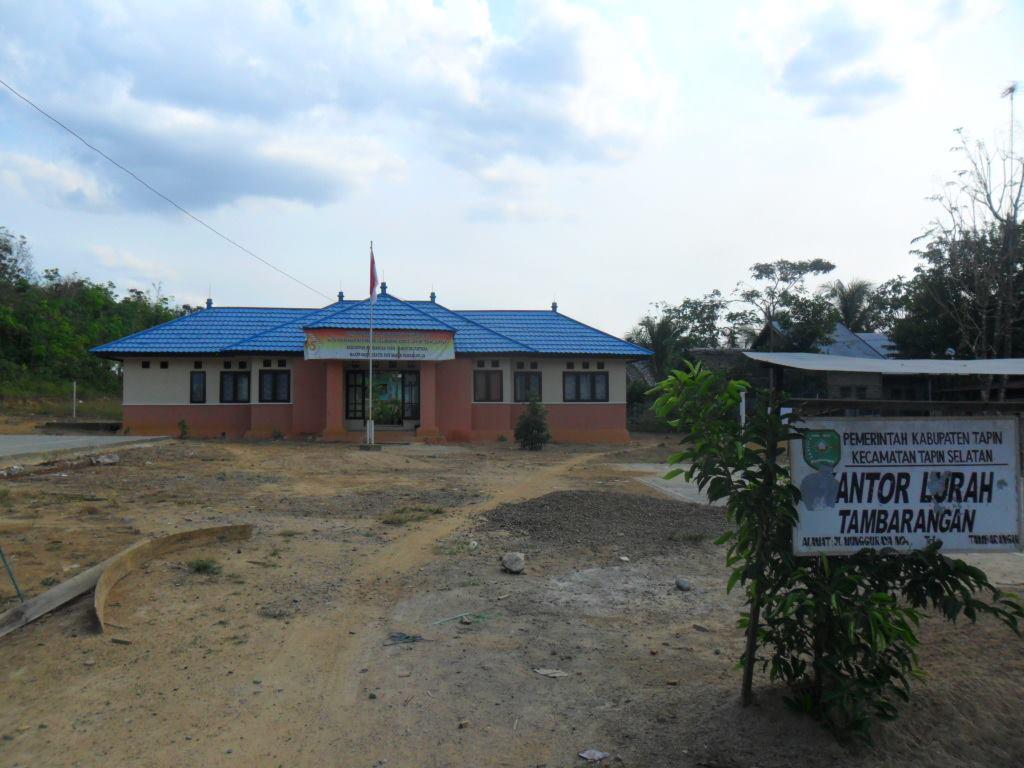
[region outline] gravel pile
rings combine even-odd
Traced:
[[[486,515],[483,528],[503,529],[517,536],[527,537],[532,543],[549,544],[560,549],[585,549],[597,551],[610,547],[628,549],[633,552],[655,553],[678,550],[680,544],[714,541],[725,529],[726,521],[722,510],[710,507],[648,496],[614,492],[578,491],[560,491],[521,503],[500,505]]]

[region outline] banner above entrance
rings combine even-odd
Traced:
[[[425,331],[380,329],[373,332],[373,360],[416,360],[433,361],[454,359],[454,334],[447,331]],[[320,360],[331,359],[354,360],[369,360],[369,331],[365,329],[307,329],[304,351],[305,359]]]

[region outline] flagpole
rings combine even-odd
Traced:
[[[369,331],[369,408],[367,416],[366,437],[366,441],[368,445],[374,445],[373,396],[373,318],[374,302],[373,288],[371,285]],[[371,258],[371,264],[373,259],[372,240],[370,244]]]

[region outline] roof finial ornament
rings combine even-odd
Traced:
[[[344,300],[344,292],[341,290],[339,290],[337,295],[338,301],[339,302],[343,302]]]
[[[558,311],[558,306],[557,301],[553,301],[551,305],[551,309],[554,313]]]
[[[386,295],[387,293],[387,282],[385,281],[386,282],[381,282],[380,287],[380,291],[381,295]]]
[[[206,308],[212,308],[213,304],[213,299],[208,297],[206,300]]]
[[[436,293],[432,290],[429,295],[429,299],[431,303],[436,303]]]

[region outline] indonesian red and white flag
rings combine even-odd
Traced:
[[[378,290],[379,283],[372,246],[371,242],[370,255],[371,255],[370,266],[370,298],[371,302],[375,302],[376,297]]]

